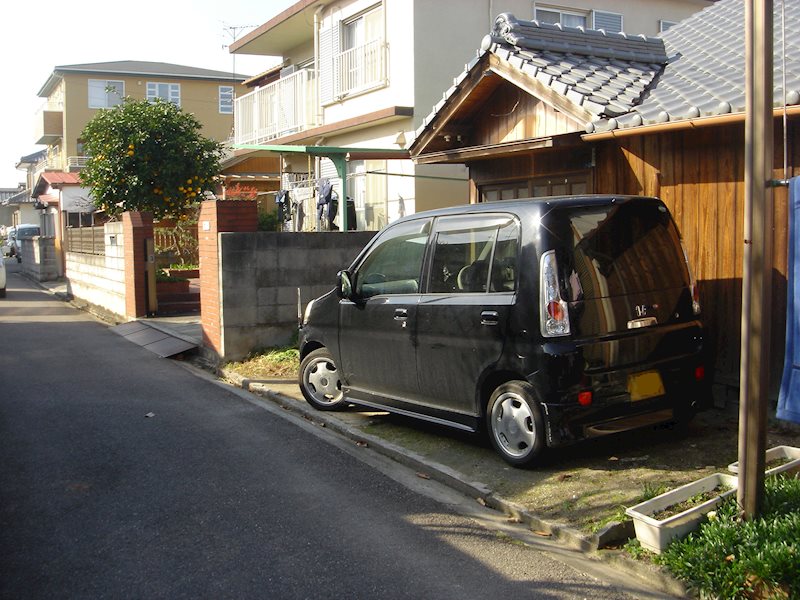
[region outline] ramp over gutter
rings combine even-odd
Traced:
[[[192,340],[141,321],[133,321],[109,328],[115,333],[163,358],[169,357],[197,348],[199,344]]]

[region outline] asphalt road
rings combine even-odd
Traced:
[[[283,416],[195,374],[174,361],[162,359],[110,332],[107,327],[11,273],[7,298],[0,305],[0,598],[437,598],[627,598],[631,596],[583,572],[578,564],[518,543],[453,511],[451,506],[399,483],[403,477],[372,465],[380,463],[370,453]]]

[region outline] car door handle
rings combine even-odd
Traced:
[[[404,321],[408,319],[408,313],[407,309],[396,309],[394,313],[394,320],[400,321]]]
[[[499,324],[499,316],[498,312],[494,311],[483,311],[481,314],[481,324],[493,326]]]

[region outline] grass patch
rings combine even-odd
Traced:
[[[299,370],[299,350],[295,347],[283,347],[281,348],[271,348],[251,354],[244,360],[240,362],[231,362],[226,364],[225,368],[247,378],[254,379],[293,378],[297,377]]]
[[[751,521],[741,522],[735,497],[727,498],[700,528],[683,540],[674,542],[655,560],[666,567],[677,577],[687,582],[703,595],[720,598],[742,599],[755,598],[800,598],[800,480],[786,477],[768,477],[765,483],[764,508],[760,517]]]

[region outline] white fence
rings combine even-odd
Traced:
[[[316,126],[316,73],[310,69],[304,69],[247,94],[235,100],[234,118],[235,116],[234,144],[260,144]]]

